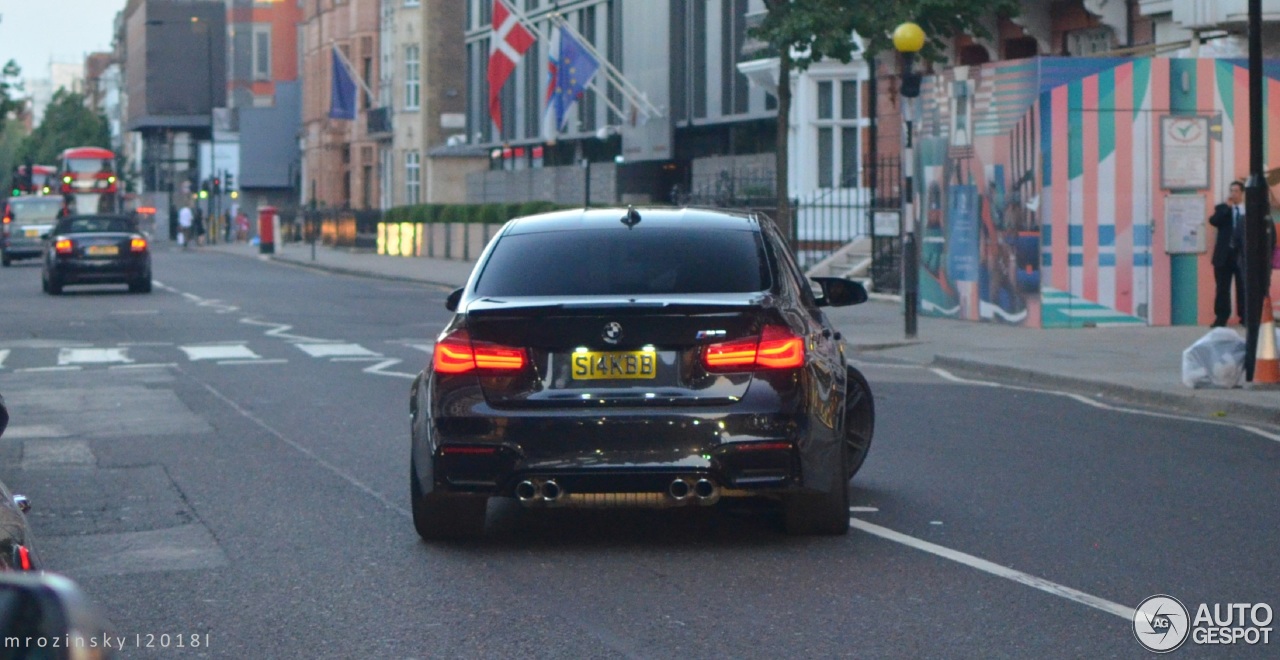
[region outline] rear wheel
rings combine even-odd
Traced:
[[[858,369],[848,365],[845,416],[845,442],[848,455],[847,477],[851,480],[862,466],[868,454],[872,441],[875,420],[874,399],[869,383]]]
[[[473,538],[481,535],[484,528],[488,498],[483,496],[460,496],[435,493],[423,495],[415,466],[411,464],[411,502],[414,526],[420,537],[425,541]]]
[[[45,280],[46,286],[46,292],[52,295],[61,295],[63,288],[63,284],[60,278],[54,274],[49,274]]]
[[[12,261],[7,252],[0,251],[0,263],[5,267],[10,267],[12,262]]]
[[[849,459],[846,445],[841,445],[840,460],[830,467],[839,486],[830,492],[822,493],[803,492],[786,495],[783,503],[785,527],[788,534],[797,535],[845,535],[849,528],[849,510],[848,480],[844,477]]]

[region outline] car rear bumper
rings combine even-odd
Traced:
[[[42,253],[42,243],[38,240],[31,240],[11,237],[0,243],[0,247],[5,255],[11,259],[27,259],[39,257]]]
[[[830,474],[817,466],[839,458],[839,447],[832,433],[809,433],[811,420],[805,415],[734,409],[611,411],[606,416],[587,410],[496,414],[490,417],[441,418],[425,425],[424,433],[414,433],[414,463],[420,468],[419,482],[439,492],[474,493],[514,497],[520,483],[553,481],[568,494],[669,494],[674,480],[685,480],[691,488],[700,480],[708,480],[717,488],[759,494],[800,488],[827,490],[830,484],[806,483],[806,474]]]
[[[131,257],[117,260],[60,259],[53,271],[64,284],[89,283],[124,283],[138,280],[147,276],[149,269],[149,261],[145,258]]]

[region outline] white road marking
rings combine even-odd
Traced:
[[[94,464],[96,460],[86,441],[82,440],[40,440],[36,442],[24,442],[21,468],[26,469],[53,468],[77,465],[81,466]]]
[[[955,550],[926,541],[852,517],[850,523],[852,527],[876,536],[927,552],[943,558],[963,564],[987,573],[1025,585],[1052,595],[1067,599],[1131,621],[1135,613],[1134,609],[1001,565]]]
[[[125,369],[141,369],[164,368],[169,368],[176,367],[178,363],[141,363],[139,364],[132,364],[114,365],[109,367],[110,370]]]
[[[373,355],[375,356],[361,357],[337,357],[331,358],[331,362],[361,362],[380,361],[384,359],[382,355]]]
[[[352,357],[383,357],[379,354],[357,344],[351,343],[298,343],[294,345],[312,357],[321,358]]]
[[[167,347],[175,344],[172,342],[121,342],[116,345],[123,347]]]
[[[235,360],[225,360],[217,361],[216,364],[221,365],[235,365],[258,364],[277,364],[288,363],[287,359],[278,358],[276,359],[262,359]]]
[[[417,374],[394,371],[385,371],[386,368],[400,363],[403,360],[391,358],[361,370],[365,373],[387,376],[411,379],[417,379]]]
[[[876,513],[880,510],[876,507],[857,506],[853,506],[848,508],[851,513]]]
[[[118,310],[110,312],[113,315],[155,315],[159,314],[159,310],[153,310],[150,309],[146,310]]]
[[[412,343],[406,345],[410,347],[424,352],[430,354],[434,352],[434,343],[425,344],[419,343]]]
[[[58,361],[59,366],[78,364],[133,363],[132,359],[127,357],[127,348],[63,348],[59,350]]]
[[[186,353],[189,360],[195,361],[204,360],[254,360],[262,358],[242,343],[233,345],[212,345],[190,346],[179,346],[179,349]]]
[[[1184,421],[1235,428],[1280,443],[1280,435],[1251,426],[1197,417],[1145,410],[1107,404],[1077,393],[1018,386],[988,381],[971,380],[954,375],[945,369],[934,367],[926,367],[931,371],[946,380],[960,384],[996,388],[1066,397],[1086,405],[1103,410],[1180,421]]]
[[[24,439],[51,438],[57,438],[66,437],[72,435],[67,430],[60,426],[56,425],[27,425],[25,426],[9,426],[5,433],[4,437],[5,441]]]
[[[273,328],[265,333],[268,336],[276,337],[294,341],[313,342],[321,342],[338,341],[290,334],[287,331],[292,329],[292,325],[274,323],[261,321],[251,318],[241,318],[241,323],[263,327]]]
[[[5,361],[10,353],[10,349],[0,349],[0,369],[2,369],[4,361]]]
[[[72,371],[78,371],[82,370],[82,366],[58,366],[56,367],[43,367],[31,368],[15,369],[14,373],[32,373],[49,372]]]

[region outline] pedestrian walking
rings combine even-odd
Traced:
[[[242,210],[238,210],[236,217],[236,242],[248,242],[249,238],[250,223],[247,214]]]
[[[1211,327],[1224,327],[1228,323],[1232,307],[1231,300],[1233,287],[1235,292],[1235,309],[1240,322],[1244,322],[1244,301],[1242,265],[1243,232],[1245,221],[1244,184],[1237,180],[1230,184],[1226,202],[1217,205],[1208,222],[1218,230],[1211,261],[1215,276],[1214,319]]]
[[[205,233],[204,221],[203,214],[199,207],[196,207],[194,211],[193,225],[192,229],[195,243],[199,245],[203,244],[203,237]]]
[[[189,206],[183,206],[178,212],[178,229],[177,240],[179,244],[184,250],[188,249],[188,244],[191,239],[191,234],[194,222],[192,210]]]

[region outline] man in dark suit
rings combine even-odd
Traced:
[[[1212,257],[1216,287],[1214,302],[1215,319],[1211,327],[1222,327],[1227,324],[1231,311],[1231,288],[1234,279],[1237,316],[1243,324],[1244,310],[1243,280],[1241,271],[1243,234],[1245,220],[1244,187],[1241,181],[1233,181],[1230,185],[1227,202],[1216,206],[1209,223],[1218,230]]]

